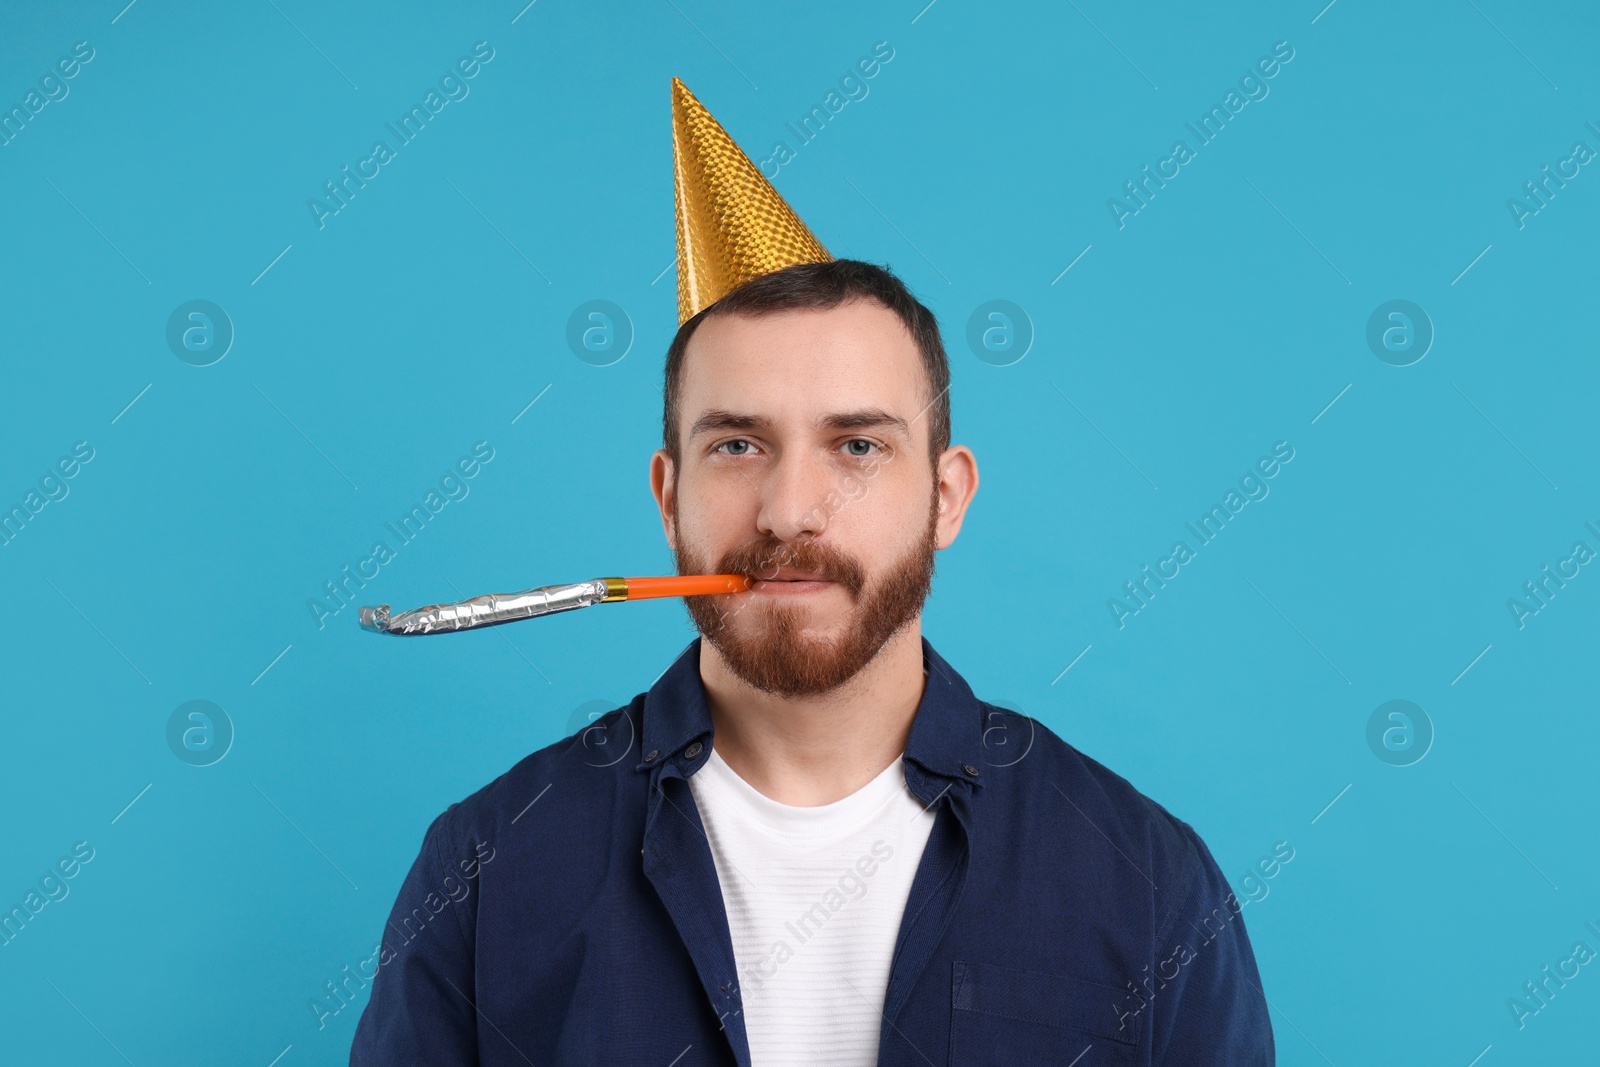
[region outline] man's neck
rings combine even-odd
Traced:
[[[865,786],[903,752],[925,684],[919,619],[894,636],[856,676],[836,690],[820,696],[790,699],[757,690],[734,674],[712,644],[702,641],[700,667],[714,729],[713,748],[741,778],[769,799],[796,806],[815,806],[835,802]]]

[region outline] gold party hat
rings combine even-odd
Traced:
[[[794,264],[832,261],[830,254],[741,149],[679,79],[672,79],[673,139],[677,226],[678,320],[683,323],[746,281]]]

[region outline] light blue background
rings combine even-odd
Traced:
[[[704,1],[328,6],[253,0],[226,7],[114,0],[0,14],[0,103],[10,109],[81,39],[96,56],[0,155],[5,354],[0,403],[0,504],[13,505],[80,439],[96,456],[0,553],[2,904],[9,908],[80,839],[96,856],[0,955],[0,1011],[7,1062],[300,1065],[343,1063],[361,1004],[318,1024],[307,1003],[370,951],[429,819],[527,754],[569,733],[586,701],[618,705],[647,688],[693,634],[679,603],[641,604],[422,642],[378,639],[345,610],[321,630],[307,604],[481,439],[496,457],[362,593],[398,607],[596,575],[671,571],[645,472],[659,437],[661,361],[675,321],[668,78],[685,80],[757,160],[879,40],[895,57],[775,181],[834,254],[890,263],[940,316],[952,356],[955,436],[978,454],[983,482],[959,542],[943,554],[923,630],[983,697],[1022,708],[1194,824],[1236,884],[1280,840],[1296,852],[1246,912],[1284,1064],[1546,1064],[1594,1057],[1600,967],[1588,966],[1519,1031],[1506,1002],[1600,923],[1594,650],[1600,577],[1588,566],[1519,630],[1506,602],[1600,523],[1593,288],[1600,177],[1589,165],[1519,230],[1505,202],[1600,124],[1599,23],[1579,2],[1116,4],[787,4],[762,12]],[[305,205],[481,40],[496,58],[322,230]],[[1296,458],[1121,630],[1106,605],[1279,440]],[[1106,203],[1280,41],[1295,58],[1121,230]],[[1391,298],[1421,304],[1438,334],[1424,360],[1394,368],[1366,347],[1367,316]],[[168,315],[193,298],[226,308],[237,336],[221,362],[194,368],[166,347]],[[1394,768],[1367,748],[1367,717],[1390,698],[1417,702],[1437,733],[1422,762]],[[237,730],[226,758],[197,769],[167,748],[167,717],[193,698],[220,704]],[[567,316],[591,298],[625,307],[636,335],[625,359],[597,368],[567,349]],[[1036,335],[1025,359],[997,368],[967,349],[967,316],[991,298],[1023,307]]]

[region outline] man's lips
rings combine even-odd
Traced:
[[[752,580],[751,591],[777,595],[793,595],[825,590],[837,584],[825,575],[819,572],[781,566],[774,571],[760,572],[751,576]]]
[[[823,582],[832,581],[826,575],[820,572],[787,567],[779,567],[772,573],[759,572],[751,577],[756,581],[812,581]]]

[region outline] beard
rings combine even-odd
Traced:
[[[734,674],[756,689],[791,699],[829,693],[858,674],[893,636],[918,617],[931,588],[935,565],[938,495],[936,482],[928,517],[918,542],[870,584],[860,563],[838,549],[810,539],[782,542],[768,535],[753,539],[710,562],[681,543],[674,553],[679,574],[740,574],[758,577],[782,566],[818,573],[843,587],[853,602],[843,633],[834,640],[807,635],[805,622],[812,609],[745,592],[685,597],[685,605],[697,629],[719,652]],[[734,623],[742,615],[742,628]]]

